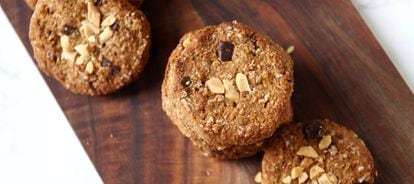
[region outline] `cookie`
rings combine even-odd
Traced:
[[[163,108],[174,124],[192,131],[202,140],[210,145],[223,148],[256,144],[271,136],[276,129],[284,122],[283,118],[291,98],[293,87],[293,63],[289,55],[277,44],[268,37],[243,24],[233,21],[203,28],[189,33],[183,36],[178,45],[169,58],[162,87]],[[181,128],[179,129],[185,134],[190,134]]]
[[[193,145],[201,150],[205,156],[223,160],[226,159],[239,159],[252,156],[258,152],[262,151],[265,140],[260,141],[252,144],[246,145],[235,145],[228,147],[223,147],[215,145],[212,145],[198,137],[194,132],[188,136],[193,143]],[[286,109],[286,111],[283,115],[282,122],[286,122],[286,123],[291,121],[293,116],[293,112],[290,104]],[[188,132],[190,131],[185,129],[179,128],[184,132]]]
[[[293,123],[278,129],[274,136],[266,147],[264,157],[262,163],[262,181],[264,184],[271,183],[310,183],[314,184],[357,183],[374,183],[374,179],[376,175],[373,158],[370,152],[362,140],[352,131],[336,123],[329,120],[317,120],[307,123]]]
[[[38,66],[43,72],[59,81],[64,87],[75,93],[86,95],[103,95],[111,93],[126,85],[138,77],[147,62],[150,45],[150,26],[142,12],[136,9],[129,3],[123,0],[100,1],[96,3],[86,0],[47,0],[38,2],[31,20],[29,36]]]
[[[36,4],[38,0],[25,0],[26,4],[32,9],[34,9]],[[143,2],[143,0],[130,0],[128,1],[136,7],[139,8]],[[94,0],[94,2],[96,2],[99,0]],[[98,1],[102,1],[104,0],[100,0]]]

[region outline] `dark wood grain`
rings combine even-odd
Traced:
[[[364,139],[374,155],[379,173],[378,183],[414,183],[414,97],[384,52],[350,2],[338,0],[235,0],[146,0],[142,7],[152,25],[154,42],[149,63],[140,79],[117,93],[104,97],[85,97],[72,94],[59,85],[55,80],[44,77],[105,183],[253,183],[254,175],[259,171],[261,155],[238,161],[219,161],[204,158],[179,132],[169,121],[161,109],[160,88],[167,59],[179,39],[185,32],[222,21],[238,20],[249,25],[266,34],[284,46],[295,45],[296,49],[293,55],[295,63],[295,91],[293,99],[295,119],[299,121],[323,117],[338,121],[355,130]],[[1,5],[7,14],[26,47],[31,52],[27,34],[31,12],[24,4],[23,0],[0,0]]]

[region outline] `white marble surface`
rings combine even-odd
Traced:
[[[398,70],[410,88],[413,93],[414,89],[414,0],[353,0],[354,4],[367,24]]]
[[[93,184],[102,182],[70,126],[67,120],[35,66],[0,8],[0,82],[1,86],[0,91],[0,183],[15,184],[37,183],[48,184],[83,184]],[[413,89],[414,83],[414,0],[352,0],[406,81]]]
[[[0,8],[0,82],[1,86],[0,91],[0,183],[5,184],[28,184],[32,183],[45,184],[100,184],[102,182],[60,108],[22,44]]]

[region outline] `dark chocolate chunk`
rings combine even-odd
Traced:
[[[94,0],[94,5],[98,7],[101,7],[103,4],[103,0]]]
[[[317,139],[315,138],[320,139],[322,136],[322,127],[320,123],[318,122],[312,122],[305,124],[303,128],[303,132],[305,136],[306,139],[308,140]]]
[[[117,21],[112,25],[111,26],[112,30],[117,31],[119,31],[120,27],[118,22]]]
[[[107,59],[105,57],[101,63],[101,66],[104,67],[108,67],[112,66],[112,63]]]
[[[231,61],[232,59],[233,54],[234,46],[232,43],[226,42],[220,40],[217,50],[217,55],[219,60],[222,61]]]
[[[114,75],[118,75],[116,74],[120,73],[121,68],[118,66],[113,66],[111,69],[111,74]]]
[[[69,25],[65,24],[63,27],[62,32],[63,34],[68,35],[72,34],[75,29],[75,28]]]
[[[181,85],[185,88],[189,87],[190,86],[192,82],[190,77],[186,76],[181,80]]]

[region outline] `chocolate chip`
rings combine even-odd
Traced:
[[[101,63],[101,66],[104,67],[108,67],[112,66],[112,63],[107,59],[105,57]]]
[[[98,7],[101,7],[103,4],[103,0],[94,0],[94,5]]]
[[[220,40],[217,50],[217,55],[219,60],[222,61],[231,61],[232,59],[233,54],[234,46],[232,43],[226,42]]]
[[[189,87],[190,86],[192,82],[190,77],[186,76],[181,80],[181,85],[185,88]]]
[[[115,23],[111,25],[112,30],[117,31],[119,31],[120,27],[117,21]]]
[[[303,132],[305,136],[306,139],[309,140],[316,139],[316,138],[320,139],[322,136],[322,127],[320,123],[318,122],[312,122],[305,124],[303,128]]]
[[[111,73],[112,75],[116,75],[120,73],[121,68],[118,66],[113,66],[111,69]]]
[[[62,32],[63,34],[68,35],[72,34],[75,29],[75,28],[69,25],[65,24],[63,27]]]

